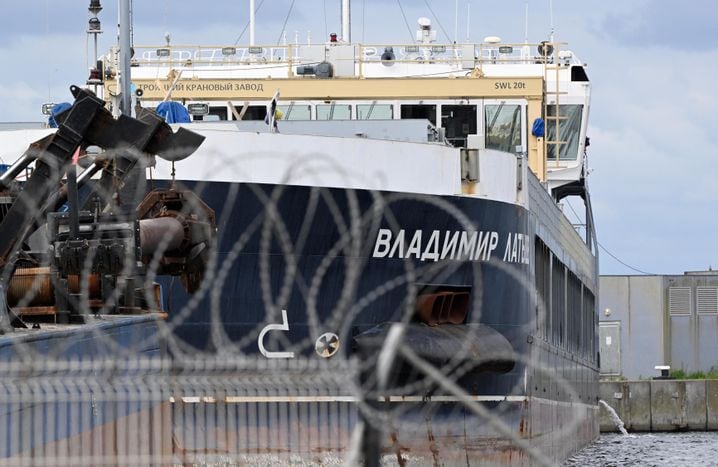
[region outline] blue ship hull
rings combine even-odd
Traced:
[[[164,292],[171,323],[179,315],[177,333],[200,350],[217,350],[210,331],[210,323],[218,321],[232,342],[255,334],[273,318],[281,322],[279,310],[286,309],[290,329],[284,335],[294,345],[328,331],[351,337],[381,323],[402,321],[417,295],[426,287],[466,290],[471,294],[471,306],[465,322],[490,325],[513,340],[513,335],[528,333],[535,317],[530,311],[533,291],[532,266],[521,262],[521,257],[503,260],[508,235],[531,238],[527,210],[515,205],[466,197],[394,194],[352,190],[287,186],[213,183],[199,187],[203,198],[218,214],[218,241],[215,268],[222,272],[210,280],[199,296],[189,297],[177,281],[164,280]],[[459,258],[462,232],[474,233],[498,233],[497,243],[489,259]],[[380,230],[405,231],[403,255],[397,250],[380,258],[375,252]],[[458,234],[454,257],[436,261],[422,255],[434,253],[440,257],[446,240]],[[417,231],[423,233],[418,254],[406,254]],[[241,347],[242,352],[257,353],[256,340]],[[434,231],[438,232],[438,248],[429,240]],[[305,240],[297,247],[300,237]]]
[[[357,339],[382,323],[418,321],[414,310],[416,296],[427,290],[456,290],[470,293],[470,304],[465,323],[479,324],[496,331],[508,341],[517,358],[510,372],[488,372],[477,366],[459,371],[447,370],[447,377],[454,377],[475,401],[487,406],[515,434],[555,461],[562,459],[597,436],[596,409],[597,371],[592,341],[586,339],[574,350],[551,338],[551,330],[541,337],[536,272],[536,241],[556,245],[557,238],[540,238],[547,234],[533,213],[517,205],[470,197],[403,194],[311,187],[213,183],[189,186],[201,190],[203,199],[217,212],[219,237],[215,267],[223,272],[212,279],[199,296],[187,297],[177,282],[165,281],[164,289],[175,334],[198,351],[212,353],[230,348],[234,355],[258,356],[262,328],[273,323],[284,323],[280,310],[286,310],[286,330],[265,334],[264,347],[271,352],[293,352],[296,357],[317,358],[314,342],[323,332],[337,333],[342,347],[336,359],[357,355]],[[521,465],[532,462],[524,450],[453,399],[426,404],[432,395],[447,394],[431,385],[413,393],[414,402],[406,402],[407,393],[397,387],[397,399],[384,408],[401,414],[401,420],[415,427],[385,434],[385,452],[401,452],[429,462],[437,452],[449,462],[491,460],[501,465]],[[321,437],[301,445],[290,436],[278,444],[271,434],[265,441],[282,453],[303,452],[302,458],[311,458],[312,452],[347,452],[350,430],[358,416],[355,404],[346,403],[346,416],[336,423],[347,427],[336,447],[320,446]],[[218,411],[257,411],[268,414],[285,404],[287,414],[304,406],[288,398],[248,408],[246,401]],[[239,422],[237,427],[226,427],[227,436],[260,436],[263,430]],[[489,254],[479,253],[482,235],[497,234],[498,241]],[[472,254],[458,254],[462,237],[468,245],[474,231],[478,238]],[[593,297],[596,276],[584,277],[583,293]],[[249,452],[268,454],[259,439],[246,445]],[[305,411],[320,410],[323,403],[336,405],[333,410],[340,411],[341,401],[330,398]],[[593,304],[565,312],[594,316]],[[457,233],[459,246],[455,257],[445,245]],[[565,383],[557,382],[536,366],[567,378]],[[199,422],[208,433],[218,429],[214,423]],[[298,423],[295,434],[311,429],[311,424]],[[417,232],[422,232],[419,248],[411,248]],[[283,432],[280,422],[265,430]],[[580,258],[561,258],[573,266]],[[396,245],[401,231],[404,235],[404,245]],[[183,355],[188,349],[170,345]],[[373,368],[376,354],[366,360]],[[234,453],[235,443],[223,447]],[[437,231],[438,245],[430,240]],[[432,427],[426,430],[427,413]]]
[[[82,457],[83,451],[72,446],[100,444],[90,452],[130,459],[140,452],[138,463],[190,463],[233,462],[251,465],[294,462],[328,463],[348,458],[359,421],[377,422],[366,413],[392,414],[395,425],[379,423],[384,462],[403,464],[529,465],[533,460],[517,439],[557,462],[597,436],[596,369],[592,348],[566,349],[541,330],[543,311],[537,300],[537,242],[557,243],[537,227],[536,215],[523,207],[479,198],[384,193],[356,190],[226,183],[184,183],[217,212],[218,240],[200,292],[188,296],[178,279],[160,278],[168,320],[153,324],[128,321],[116,328],[116,337],[86,329],[55,338],[41,336],[33,345],[38,354],[110,356],[113,349],[134,348],[152,356],[166,347],[175,364],[195,359],[234,361],[248,356],[256,368],[249,370],[204,368],[202,364],[179,372],[166,368],[139,371],[132,386],[141,394],[155,381],[159,388],[138,404],[124,391],[119,397],[96,400],[93,390],[86,391],[84,399],[65,405],[51,404],[22,413],[5,404],[5,448],[0,459],[23,455],[41,458],[49,447]],[[517,438],[510,439],[452,394],[424,376],[397,372],[385,398],[372,398],[378,349],[362,350],[361,339],[387,323],[403,322],[428,331],[416,310],[417,296],[438,291],[469,293],[469,307],[461,325],[482,327],[509,344],[515,358],[510,368],[496,372],[460,359],[440,368],[467,393],[472,403],[482,406]],[[330,383],[321,378],[296,388],[291,385],[303,375],[312,376],[306,362],[331,369],[338,377]],[[329,360],[317,355],[317,339],[324,333],[336,333],[340,349]],[[0,345],[3,362],[18,359],[17,347]],[[50,435],[37,436],[38,426],[55,419]],[[566,378],[565,385],[546,375],[542,368]],[[83,415],[78,419],[56,422],[74,410]],[[431,359],[431,351],[419,346],[411,349]],[[97,339],[118,343],[100,350]],[[588,277],[583,291],[596,291]]]

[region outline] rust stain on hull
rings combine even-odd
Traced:
[[[429,442],[429,448],[432,453],[433,458],[434,462],[434,466],[437,467],[441,464],[439,462],[440,456],[439,458],[439,453],[433,433],[430,419],[427,419],[427,434]]]
[[[392,443],[392,450],[396,453],[397,462],[400,467],[406,467],[406,459],[404,459],[402,451],[407,451],[407,448],[402,448],[399,444],[398,438],[395,432],[391,432],[390,438]]]

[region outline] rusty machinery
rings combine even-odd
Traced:
[[[112,312],[133,312],[157,307],[155,286],[144,281],[150,267],[152,274],[178,275],[189,292],[193,292],[199,287],[210,247],[216,232],[214,212],[193,193],[171,189],[151,192],[138,207],[131,204],[129,209],[120,205],[119,194],[125,183],[143,173],[144,165],[150,163],[154,155],[171,161],[180,160],[192,154],[203,141],[202,136],[182,128],[175,133],[155,112],[142,111],[136,119],[122,115],[116,120],[104,107],[104,102],[88,91],[73,86],[74,103],[71,108],[56,117],[59,125],[55,133],[32,144],[28,150],[0,179],[0,184],[7,196],[0,224],[0,295],[0,329],[8,325],[24,326],[18,316],[53,315],[58,322],[82,321],[89,310]],[[98,146],[106,152],[77,177],[72,154],[89,146]],[[26,240],[43,225],[47,226],[49,252],[27,252]],[[14,177],[34,162],[35,167],[21,188],[13,184]],[[101,177],[89,184],[91,177],[100,171]],[[83,187],[83,196],[79,194],[78,186]],[[57,212],[61,206],[66,212]]]

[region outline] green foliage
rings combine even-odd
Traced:
[[[673,370],[671,372],[671,377],[682,380],[687,379],[689,380],[694,379],[718,379],[718,368],[714,367],[707,372],[699,371],[688,373],[681,369]]]
[[[678,379],[686,379],[686,374],[684,370],[680,369],[676,370],[671,370],[670,376],[673,378]]]

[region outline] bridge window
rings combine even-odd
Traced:
[[[442,126],[446,132],[446,137],[451,144],[456,147],[466,147],[468,135],[477,133],[477,107],[474,105],[442,105]]]
[[[227,106],[218,107],[220,106],[212,106],[214,107],[209,107],[209,111],[208,115],[196,115],[192,116],[193,121],[214,121],[227,120]]]
[[[311,120],[311,105],[297,104],[293,103],[289,105],[279,105],[278,110],[282,112],[282,120]]]
[[[521,120],[521,109],[520,105],[502,103],[497,105],[487,105],[484,107],[485,111],[485,145],[487,149],[493,149],[511,153],[515,153],[517,146],[521,146],[522,129]]]
[[[256,121],[258,120],[262,121],[265,120],[267,112],[267,106],[248,106],[246,111],[242,108],[238,108],[237,110],[242,117],[242,121],[248,121],[252,120]],[[232,119],[235,119],[232,113]],[[242,115],[243,110],[244,114]]]
[[[351,105],[339,104],[331,103],[333,104],[327,104],[317,105],[316,108],[317,120],[351,120]]]
[[[549,160],[557,160],[557,151],[559,160],[576,160],[578,156],[583,105],[559,105],[559,116],[556,115],[556,105],[548,105],[547,110],[546,128],[547,156]],[[558,126],[559,131],[557,136],[557,121],[561,122]]]
[[[393,119],[393,106],[389,104],[379,104],[373,103],[371,104],[359,104],[356,106],[357,112],[357,120],[368,120]]]
[[[430,121],[434,125],[436,125],[436,105],[407,104],[401,106],[401,119],[425,119]]]

